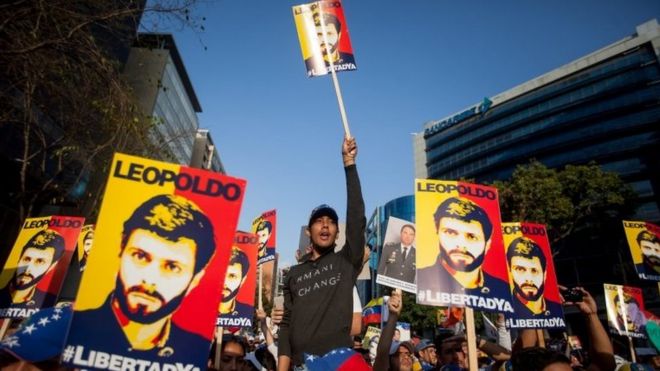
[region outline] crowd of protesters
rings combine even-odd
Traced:
[[[587,330],[589,350],[573,351],[567,344],[564,349],[542,345],[550,343],[552,339],[538,339],[540,332],[534,329],[519,330],[513,339],[504,325],[503,316],[497,322],[498,338],[476,337],[476,345],[478,352],[478,370],[522,370],[526,371],[577,370],[658,370],[657,357],[642,363],[633,363],[615,355],[611,341],[597,314],[598,310],[595,299],[585,290],[580,289],[584,296],[582,302],[564,302],[564,306],[572,306],[579,310],[584,325]],[[465,333],[441,335],[426,340],[415,334],[408,341],[397,341],[395,332],[397,321],[404,310],[401,295],[394,291],[387,304],[389,316],[377,338],[377,352],[372,359],[360,336],[354,336],[352,352],[359,355],[363,361],[361,369],[386,370],[428,370],[461,371],[470,369],[467,339]],[[277,370],[277,333],[273,334],[271,330],[281,322],[283,313],[281,309],[272,309],[271,321],[267,321],[265,312],[257,311],[261,331],[258,336],[245,336],[227,335],[222,338],[220,361],[220,370]],[[304,363],[289,368],[296,370],[313,369]]]
[[[226,327],[223,335],[217,337],[210,349],[208,364],[210,370],[438,370],[448,371],[479,370],[551,371],[556,370],[660,370],[657,357],[644,363],[628,362],[616,356],[612,342],[598,316],[598,305],[589,292],[578,287],[580,299],[560,298],[564,308],[573,307],[580,315],[581,326],[586,329],[588,349],[576,351],[569,346],[562,347],[546,346],[552,342],[541,329],[508,330],[504,314],[497,314],[495,336],[467,336],[464,325],[425,339],[415,333],[406,341],[396,327],[398,319],[405,310],[400,289],[395,290],[386,302],[389,315],[377,336],[372,336],[366,343],[362,341],[366,330],[360,320],[361,308],[355,287],[358,274],[368,259],[369,250],[364,248],[366,223],[364,203],[356,164],[357,146],[354,138],[345,137],[342,147],[342,158],[345,172],[347,197],[346,244],[335,250],[335,243],[339,231],[338,216],[333,208],[324,204],[312,209],[307,227],[310,243],[307,253],[298,257],[299,264],[291,268],[284,279],[283,304],[274,306],[269,316],[261,307],[255,310],[256,335],[247,335],[246,330],[230,332]],[[0,353],[1,369],[65,369],[58,361],[59,355],[41,363],[27,363],[5,349]],[[436,215],[436,223],[441,224],[442,212],[467,213],[479,209],[475,206],[452,199],[446,208],[442,205]],[[477,272],[475,276],[481,285],[488,280],[486,273]],[[517,250],[519,255],[534,250],[525,244]],[[167,336],[163,339],[161,330],[155,340],[167,344]],[[30,334],[26,326],[12,331]],[[402,231],[407,228],[414,237],[414,226],[403,226]],[[539,301],[541,308],[548,309],[549,302]],[[423,329],[425,334],[434,334],[436,329]],[[404,260],[409,246],[402,246]],[[66,309],[58,307],[56,316]],[[107,336],[99,336],[101,341],[108,341]],[[393,260],[399,253],[392,249]],[[61,338],[67,329],[60,329]],[[162,347],[171,354],[172,348]],[[197,346],[196,351],[207,352]],[[487,288],[478,287],[481,293]],[[89,339],[81,339],[83,345]],[[69,317],[73,311],[68,307]]]

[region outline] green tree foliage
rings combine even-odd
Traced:
[[[560,242],[572,234],[590,229],[597,230],[613,220],[629,214],[635,210],[631,201],[635,195],[631,188],[623,182],[617,174],[604,171],[595,163],[584,165],[568,165],[562,170],[549,169],[538,161],[531,161],[530,164],[518,166],[508,181],[497,181],[492,184],[499,189],[502,221],[526,221],[546,224],[551,243]]]
[[[422,333],[424,329],[433,328],[437,327],[437,321],[436,316],[437,308],[430,306],[420,305],[416,303],[416,296],[412,294],[403,292],[403,305],[402,312],[399,318],[399,322],[406,322],[411,324],[411,331],[416,331]]]

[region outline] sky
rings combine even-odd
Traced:
[[[368,219],[376,207],[392,199],[413,193],[414,165],[411,133],[420,132],[426,122],[445,118],[479,102],[633,34],[637,25],[654,18],[660,19],[659,0],[554,1],[344,0],[343,5],[358,70],[338,74],[351,132],[358,142],[357,166],[360,174]],[[202,108],[199,118],[200,127],[209,129],[228,175],[248,180],[238,229],[249,231],[254,218],[266,210],[277,209],[277,245],[281,267],[293,264],[301,226],[306,225],[312,209],[323,202],[333,206],[344,221],[346,206],[346,194],[341,152],[343,129],[332,81],[330,76],[307,78],[291,9],[302,2],[286,0],[223,0],[212,2],[200,2],[194,9],[196,14],[205,17],[204,32],[194,32],[189,29],[171,30]]]

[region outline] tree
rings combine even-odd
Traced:
[[[70,205],[89,217],[95,212],[113,151],[142,155],[158,156],[163,150],[150,139],[154,121],[138,112],[130,87],[121,75],[122,58],[127,52],[142,18],[142,29],[151,30],[155,27],[190,27],[201,30],[203,18],[191,14],[195,0],[155,0],[147,6],[144,0],[105,1],[101,0],[74,1],[66,0],[18,0],[0,5],[0,133],[5,140],[1,156],[11,188],[5,203],[17,210],[17,218],[21,220],[38,212],[39,207],[46,204]]]
[[[509,181],[496,181],[492,184],[499,190],[502,221],[526,221],[546,224],[551,244],[558,244],[573,234],[589,230],[598,231],[615,220],[619,220],[633,211],[632,200],[635,196],[631,188],[621,180],[617,174],[604,171],[595,163],[584,165],[568,165],[562,170],[549,169],[538,161],[532,161],[528,164],[517,167]]]
[[[437,320],[436,316],[437,308],[431,306],[421,305],[416,303],[416,296],[412,294],[403,292],[403,307],[402,312],[399,318],[399,322],[406,322],[411,324],[411,331],[414,330],[422,334],[424,330],[430,328],[435,329],[437,326]]]

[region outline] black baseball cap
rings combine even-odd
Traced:
[[[336,224],[338,221],[338,216],[336,212],[333,208],[326,204],[321,204],[312,210],[308,223],[308,227],[312,226],[313,221],[320,217],[326,216],[333,220]]]

